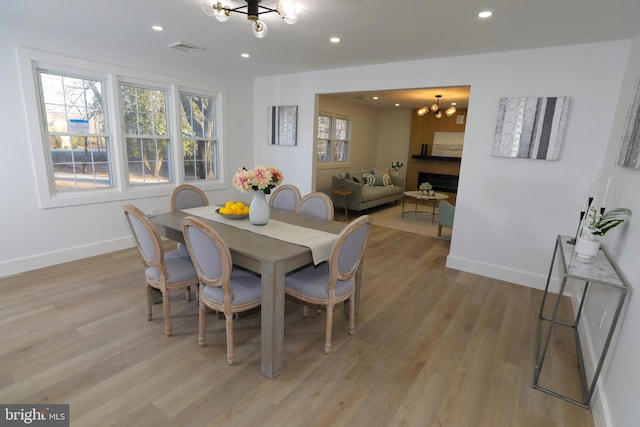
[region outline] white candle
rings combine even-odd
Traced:
[[[606,207],[607,199],[608,194],[611,182],[611,177],[608,177],[607,183],[601,207]]]
[[[589,192],[589,197],[595,198],[595,193],[597,192],[597,188],[599,183],[599,178],[600,174],[599,172],[596,176],[594,181],[593,182]]]

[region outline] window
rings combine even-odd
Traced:
[[[181,114],[181,131],[183,150],[184,181],[217,180],[219,176],[219,157],[216,120],[216,98],[207,96],[202,96],[180,92]]]
[[[316,143],[317,161],[321,163],[338,162],[344,162],[348,161],[348,144],[350,136],[350,123],[349,119],[334,117],[327,115],[319,115],[317,123],[317,139]]]
[[[193,182],[203,189],[222,189],[229,185],[221,180],[223,144],[221,104],[224,92],[204,83],[200,84],[172,77],[18,47],[22,86],[27,115],[33,162],[40,206],[44,208],[68,206],[168,195],[178,183]]]
[[[128,170],[128,181],[130,185],[137,185],[167,182],[171,181],[170,141],[167,122],[167,95],[164,90],[140,87],[123,84],[121,88],[122,108],[125,133]]]
[[[37,69],[41,93],[40,100],[46,126],[44,130],[48,141],[50,181],[55,192],[73,192],[109,188],[113,187],[112,160],[110,145],[111,137],[107,132],[106,117],[103,99],[103,82],[92,78],[64,75],[50,71]]]

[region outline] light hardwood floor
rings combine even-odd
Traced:
[[[536,426],[593,427],[591,412],[532,389],[536,317],[543,292],[444,268],[449,241],[374,226],[365,256],[361,303],[354,336],[347,335],[347,316],[334,317],[333,350],[329,356],[323,353],[324,317],[311,310],[308,319],[302,317],[300,304],[288,299],[286,306],[284,373],[270,381],[259,372],[260,317],[257,311],[235,320],[235,366],[226,364],[224,320],[208,316],[205,348],[197,346],[197,303],[185,301],[183,291],[172,295],[173,336],[165,337],[161,306],[154,305],[154,320],[146,322],[141,265],[137,251],[132,249],[36,271],[0,280],[0,403],[69,403],[72,426],[395,426]]]

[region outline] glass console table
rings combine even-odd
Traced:
[[[589,408],[595,389],[629,286],[615,263],[603,247],[593,259],[586,262],[576,258],[573,245],[567,243],[571,238],[567,236],[558,236],[556,242],[538,318],[535,354],[533,388],[585,408]],[[606,297],[615,307],[608,331],[603,331],[602,348],[594,368],[590,368],[587,374],[583,357],[579,330],[591,287],[598,293],[613,293],[614,297]],[[567,284],[575,289],[576,297],[580,297],[577,313],[570,319],[563,319],[568,312],[572,312],[570,301],[563,297],[567,289]],[[562,376],[565,383],[570,375],[566,370],[576,370],[573,390],[554,390],[554,377]],[[549,293],[549,286],[554,270],[558,273],[561,280],[558,294],[554,303],[553,295]],[[600,322],[594,323],[602,327],[605,314],[603,310]],[[575,342],[575,348],[571,345],[567,345],[567,341],[571,342],[571,334]],[[570,306],[561,311],[562,304]],[[547,369],[543,373],[543,366]]]

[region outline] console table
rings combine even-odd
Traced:
[[[589,408],[592,396],[610,344],[629,287],[627,282],[615,263],[604,248],[599,251],[598,255],[588,262],[577,259],[574,250],[574,246],[568,243],[571,238],[567,236],[558,236],[555,243],[553,255],[538,318],[535,355],[533,388],[537,389],[564,400],[585,408]],[[618,296],[617,304],[598,359],[596,367],[590,380],[587,379],[580,340],[579,328],[589,288],[594,285],[602,286],[609,291],[616,292]],[[576,351],[580,380],[580,397],[572,398],[559,391],[553,391],[550,386],[541,386],[541,375],[545,360],[549,358],[550,343],[556,326],[572,329],[575,340]],[[578,310],[571,322],[561,321],[558,317],[560,304],[564,294],[568,279],[578,287],[583,286]],[[548,289],[555,266],[561,278],[559,292],[554,303],[550,301],[552,310],[551,316],[545,314],[545,303],[551,298]],[[571,364],[567,362],[565,367],[559,359],[560,366],[552,366],[556,375],[567,368],[571,368]],[[557,353],[566,354],[565,342],[558,342],[563,349]],[[600,320],[600,327],[604,318],[604,313]]]

